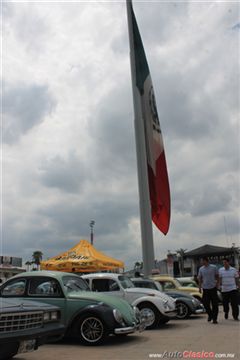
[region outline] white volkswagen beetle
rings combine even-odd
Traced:
[[[84,275],[81,277],[88,282],[89,286],[92,291],[102,292],[107,294],[121,297],[130,303],[130,304],[139,308],[141,315],[145,320],[146,328],[151,329],[157,327],[158,325],[167,323],[170,319],[175,317],[177,313],[175,300],[165,294],[155,290],[144,288],[136,288],[130,279],[126,275],[111,273],[94,273],[90,274]]]

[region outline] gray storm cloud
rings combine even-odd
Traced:
[[[23,84],[16,86],[4,86],[3,107],[3,141],[7,143],[11,144],[19,140],[20,137],[34,127],[44,121],[45,116],[50,114],[53,110],[55,106],[55,102],[46,85],[41,85],[37,84],[31,85],[24,85]]]
[[[66,250],[83,238],[89,238],[89,221],[94,218],[96,246],[110,255],[123,260],[128,268],[141,258],[141,249],[134,128],[129,52],[125,3],[79,3],[28,3],[22,4],[10,3],[3,8],[6,13],[4,32],[4,73],[3,112],[4,118],[3,141],[3,193],[3,229],[2,248],[5,255],[20,255],[27,261],[34,250],[41,250],[46,258]],[[169,249],[173,251],[181,247],[191,249],[206,244],[230,246],[239,239],[239,207],[240,199],[239,176],[239,86],[238,3],[197,2],[171,3],[161,2],[134,2],[134,8],[145,48],[153,81],[168,165],[172,203],[172,219],[169,233],[165,238],[154,229],[155,256],[162,259]],[[224,216],[227,220],[227,237],[224,226]]]

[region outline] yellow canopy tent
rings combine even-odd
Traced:
[[[57,256],[45,261],[42,261],[40,265],[41,270],[53,270],[69,272],[90,272],[111,270],[124,269],[124,264],[123,262],[107,256],[101,252],[95,249],[89,242],[85,240],[81,240],[79,243],[69,250]]]

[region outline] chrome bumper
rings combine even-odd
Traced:
[[[197,309],[193,312],[196,314],[203,313],[205,312],[205,309],[203,308],[199,308],[201,309]]]
[[[145,325],[142,321],[142,323],[129,327],[118,328],[114,329],[114,334],[118,335],[121,334],[129,334],[133,333],[137,331],[141,332],[145,329]]]

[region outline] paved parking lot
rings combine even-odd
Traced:
[[[206,352],[215,358],[228,359],[232,358],[236,359],[240,359],[240,323],[231,319],[227,320],[223,318],[222,310],[220,310],[219,323],[216,325],[207,322],[207,316],[203,315],[192,317],[187,320],[173,320],[164,326],[156,330],[146,331],[142,333],[125,337],[111,337],[104,346],[94,347],[88,347],[82,346],[72,341],[65,341],[57,344],[45,345],[35,352],[16,356],[15,360],[37,360],[41,359],[48,360],[73,360],[77,359],[92,360],[145,360],[153,358],[162,358],[166,359],[177,358],[185,358],[189,359],[200,358],[206,358]],[[194,354],[194,352],[200,352],[204,351],[201,357]]]

